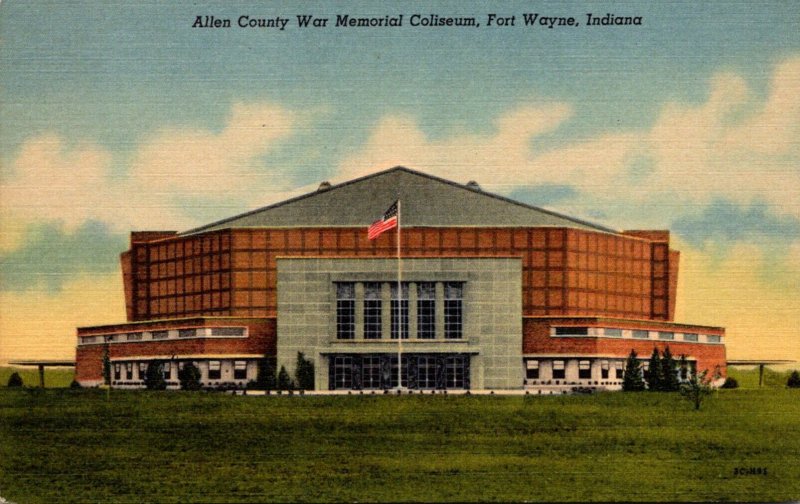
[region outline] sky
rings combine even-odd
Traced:
[[[726,327],[729,359],[800,359],[800,18],[793,2],[300,2],[65,2],[5,0],[0,5],[0,360],[27,358],[74,359],[76,327],[125,321],[119,257],[132,230],[184,230],[314,189],[323,179],[334,183],[399,165],[461,182],[476,180],[486,190],[619,229],[670,229],[673,247],[681,251],[676,321]],[[335,27],[337,14],[359,18],[404,16],[402,27]],[[411,26],[412,15],[476,18],[477,27]],[[587,14],[641,17],[641,26],[586,26]],[[524,13],[550,17],[574,17],[579,26],[524,26]],[[284,28],[238,28],[239,17],[289,20]],[[198,15],[231,20],[231,28],[192,28]],[[330,19],[324,28],[298,28],[299,14]],[[515,18],[513,26],[487,26],[488,14]]]

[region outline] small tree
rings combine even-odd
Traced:
[[[269,391],[276,388],[276,384],[275,361],[274,357],[265,357],[258,362],[258,372],[255,387],[256,388]]]
[[[178,371],[178,376],[182,390],[187,390],[194,391],[202,389],[201,378],[201,372],[193,362],[189,362],[184,364],[183,368]]]
[[[649,360],[649,368],[645,373],[645,378],[647,382],[647,388],[651,391],[657,391],[662,390],[663,376],[661,365],[661,361],[658,349],[654,347],[653,351]]]
[[[23,385],[23,380],[19,374],[18,372],[13,372],[10,376],[8,381],[7,384],[8,387],[22,387]]]
[[[163,376],[163,364],[159,361],[153,361],[148,364],[145,375],[145,387],[149,390],[164,390],[167,386]]]
[[[679,382],[676,368],[676,364],[668,345],[662,355],[661,364],[661,371],[663,375],[661,385],[661,390],[669,392],[679,391]]]
[[[640,391],[645,389],[645,384],[642,378],[642,373],[641,366],[637,358],[636,352],[632,349],[627,359],[623,377],[623,391]]]
[[[792,388],[800,388],[800,373],[796,370],[794,370],[789,377],[787,381],[787,387]]]
[[[679,365],[680,371],[680,383],[688,379],[689,371],[689,366],[685,354],[681,354]]]
[[[278,390],[293,390],[294,386],[289,375],[284,366],[281,366],[281,368],[277,378],[277,386]]]
[[[694,403],[695,410],[699,410],[702,402],[705,398],[713,393],[713,389],[707,376],[707,370],[705,370],[699,374],[695,373],[685,382],[680,387],[680,391],[681,395]]]
[[[102,366],[103,364],[103,375],[104,385],[111,385],[111,363],[109,353],[108,343],[105,343],[103,351]]]
[[[305,358],[303,352],[298,352],[297,359],[296,374],[295,372],[297,387],[302,390],[314,390],[314,363]]]

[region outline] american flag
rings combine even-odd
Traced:
[[[384,213],[383,218],[370,225],[368,229],[368,239],[372,240],[377,238],[382,233],[398,226],[398,203],[396,200]]]

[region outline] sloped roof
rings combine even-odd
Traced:
[[[184,235],[230,228],[273,227],[351,227],[366,226],[380,218],[385,210],[398,198],[401,202],[401,222],[403,226],[418,226],[537,227],[541,226],[577,228],[616,233],[615,230],[563,215],[483,191],[476,184],[464,185],[402,167],[396,167],[329,187],[186,231]]]

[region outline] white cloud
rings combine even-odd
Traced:
[[[143,143],[135,153],[127,170],[114,169],[116,160],[108,150],[87,142],[69,145],[57,135],[47,134],[27,140],[9,166],[3,167],[0,185],[0,228],[7,237],[2,240],[2,249],[9,249],[19,245],[19,236],[27,221],[58,220],[71,229],[90,219],[103,221],[119,231],[134,229],[185,229],[200,223],[182,205],[185,198],[195,198],[213,205],[236,199],[246,205],[253,201],[263,201],[265,192],[285,190],[291,179],[286,169],[265,165],[263,158],[293,134],[310,115],[298,115],[275,104],[234,104],[227,122],[219,132],[196,129],[163,129]]]

